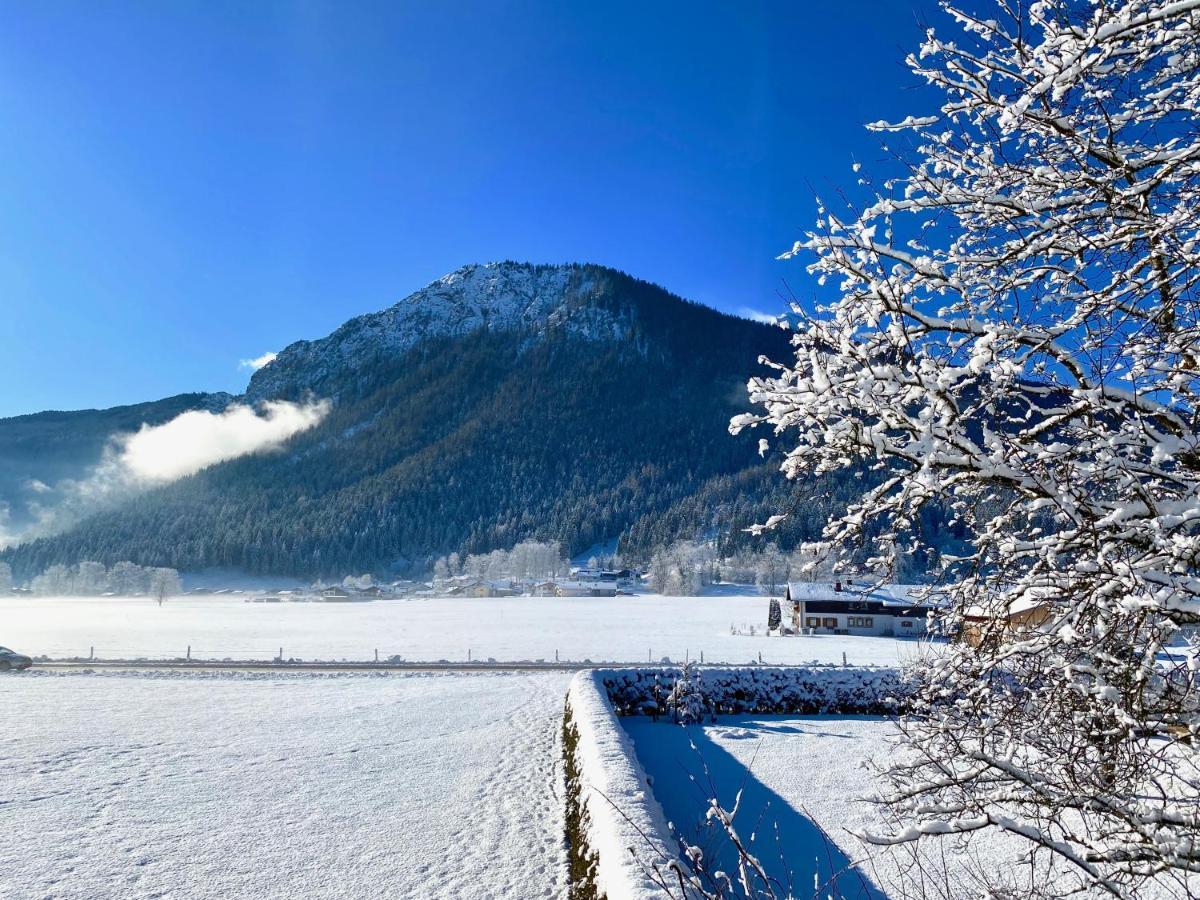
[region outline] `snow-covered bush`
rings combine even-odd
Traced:
[[[942,97],[940,109],[872,127],[912,136],[898,151],[896,175],[875,186],[860,176],[875,199],[845,213],[820,204],[816,228],[787,255],[809,255],[813,274],[836,289],[838,299],[797,315],[794,362],[749,385],[760,411],[734,420],[733,430],[765,424],[787,438],[786,475],[805,478],[872,465],[879,481],[824,531],[830,552],[882,533],[876,564],[895,565],[916,548],[912,525],[932,505],[951,510],[972,544],[961,558],[949,559],[950,625],[969,625],[970,639],[931,659],[905,729],[915,753],[891,771],[897,829],[878,840],[907,842],[996,828],[1028,840],[1032,856],[1057,858],[1080,890],[1132,895],[1150,878],[1183,880],[1200,871],[1200,763],[1192,739],[1200,730],[1195,694],[1165,672],[1161,652],[1180,627],[1200,620],[1200,3],[1191,0],[1037,0],[1001,4],[985,15],[949,8],[961,31],[949,40],[931,30],[908,66]],[[1057,881],[1030,889],[1054,894],[1073,887]]]
[[[674,842],[658,802],[650,791],[647,776],[637,758],[631,741],[617,720],[609,698],[596,670],[576,674],[568,690],[566,714],[564,720],[564,750],[566,777],[566,821],[569,845],[570,898],[582,900],[599,897],[630,900],[664,900],[668,896],[661,888],[662,875],[679,862],[672,849]]]
[[[704,723],[713,717],[712,705],[705,693],[702,671],[695,663],[687,663],[683,668],[675,681],[667,700],[669,709],[675,722],[683,725]]]
[[[816,666],[806,667],[754,667],[706,667],[702,668],[704,694],[712,714],[890,714],[902,708],[910,688],[900,671],[890,668]],[[674,667],[648,668],[600,669],[595,671],[617,715],[643,715],[655,707],[658,698],[666,705],[666,697],[656,697],[655,684],[673,684],[683,675],[683,669]],[[660,707],[658,712],[667,713],[668,709]]]

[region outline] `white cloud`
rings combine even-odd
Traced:
[[[257,370],[276,359],[278,354],[274,352],[267,352],[258,357],[250,359],[243,359],[239,361],[239,368],[244,369]]]
[[[300,404],[282,401],[264,403],[261,413],[247,405],[233,405],[218,413],[199,410],[186,412],[159,426],[144,425],[135,433],[113,435],[99,463],[82,478],[62,480],[52,487],[32,481],[26,486],[38,499],[27,502],[24,522],[16,523],[8,508],[0,508],[0,547],[65,530],[85,516],[110,507],[145,490],[191,475],[209,466],[246,455],[276,450],[289,438],[318,424],[332,407],[328,399]]]
[[[329,410],[328,400],[301,405],[287,402],[267,402],[262,415],[246,405],[234,405],[219,413],[198,410],[186,412],[160,426],[143,425],[139,431],[118,440],[117,463],[135,479],[155,483],[176,480],[219,462],[276,448],[290,437],[319,423]]]
[[[780,316],[770,314],[748,307],[742,307],[737,310],[737,316],[766,324],[776,324]]]

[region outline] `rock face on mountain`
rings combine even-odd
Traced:
[[[758,458],[753,439],[729,437],[728,418],[746,407],[744,384],[763,354],[780,359],[789,352],[785,332],[723,314],[611,269],[592,265],[541,266],[501,263],[461,268],[383,311],[354,318],[323,339],[293,343],[253,376],[244,398],[250,402],[317,397],[333,404],[321,424],[292,438],[280,451],[226,461],[95,515],[64,533],[11,548],[2,554],[21,572],[37,571],[53,563],[91,559],[108,563],[123,559],[190,570],[211,566],[236,567],[250,572],[312,576],[419,570],[435,556],[505,548],[525,538],[560,540],[574,554],[599,541],[623,536],[622,550],[634,558],[673,538],[718,535],[741,541],[742,529],[780,503],[780,476]],[[0,422],[0,448],[10,423]]]
[[[337,371],[360,367],[402,355],[425,341],[466,336],[481,331],[542,336],[553,333],[594,341],[619,340],[629,335],[631,309],[612,308],[600,267],[578,265],[536,266],[509,262],[468,266],[447,275],[385,310],[353,318],[324,339],[292,343],[252,377],[246,396],[253,401],[291,396],[302,389],[321,394]]]

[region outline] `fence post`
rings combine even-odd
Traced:
[[[379,653],[378,648],[375,648],[374,654],[375,656],[375,662],[378,663],[379,661]]]
[[[187,648],[186,658],[190,661],[191,657],[191,648],[189,644]]]
[[[555,659],[556,663],[559,662],[559,652],[557,648],[556,647],[555,654]]]
[[[283,650],[282,645],[279,649],[279,661],[282,662],[284,657],[283,656]]]
[[[467,659],[468,662],[472,661],[471,660],[471,650],[472,649],[468,648]]]
[[[93,660],[94,658],[94,645],[90,646],[89,660]]]

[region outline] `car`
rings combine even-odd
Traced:
[[[31,666],[33,661],[31,657],[16,652],[0,645],[0,671],[17,670],[22,670],[27,669]]]

